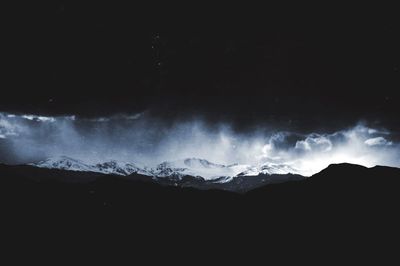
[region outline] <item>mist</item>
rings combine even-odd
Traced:
[[[353,163],[371,167],[377,165],[400,167],[400,146],[394,139],[391,132],[384,129],[371,128],[364,123],[359,123],[349,128],[342,128],[332,132],[293,132],[289,130],[272,130],[273,125],[263,126],[255,126],[253,131],[239,132],[228,123],[209,123],[200,117],[182,120],[166,121],[150,116],[145,112],[131,115],[121,114],[108,117],[88,118],[81,118],[73,116],[57,116],[53,117],[23,114],[0,113],[0,160],[4,163],[17,164],[35,162],[50,157],[67,156],[90,163],[94,163],[114,160],[137,163],[149,166],[154,166],[164,161],[172,161],[187,158],[201,158],[215,163],[227,165],[235,164],[259,165],[265,163],[276,163],[290,166],[302,175],[309,176],[323,169],[333,163]]]

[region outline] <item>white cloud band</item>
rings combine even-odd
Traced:
[[[0,150],[1,153],[11,152],[21,161],[25,161],[63,155],[92,162],[111,159],[142,162],[148,165],[154,165],[166,160],[174,160],[194,157],[207,159],[212,162],[228,165],[234,163],[255,165],[265,162],[288,165],[305,175],[310,175],[319,171],[331,164],[344,162],[361,164],[366,166],[385,165],[400,167],[400,151],[399,144],[392,140],[390,133],[385,130],[373,128],[361,125],[331,133],[321,133],[301,134],[294,132],[267,132],[261,128],[252,133],[242,134],[235,132],[226,123],[211,127],[200,120],[167,124],[142,114],[124,115],[94,119],[80,119],[73,116],[50,117],[44,116],[8,114],[0,113],[0,141],[8,142],[7,151]]]

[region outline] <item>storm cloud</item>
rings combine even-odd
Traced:
[[[144,113],[124,114],[107,117],[89,118],[81,118],[73,116],[43,116],[23,114],[0,113],[0,158],[8,158],[7,163],[26,163],[63,155],[93,163],[109,160],[117,160],[141,163],[152,166],[164,161],[170,161],[188,158],[203,158],[215,163],[228,165],[234,163],[256,165],[269,162],[288,165],[304,175],[311,175],[334,163],[353,163],[367,166],[382,165],[400,167],[400,145],[391,138],[391,133],[383,129],[371,128],[364,124],[359,124],[349,128],[340,129],[334,132],[316,132],[302,133],[287,131],[277,131],[261,127],[249,132],[238,132],[228,123],[209,124],[200,118],[187,119],[168,123]]]

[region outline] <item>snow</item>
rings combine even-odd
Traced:
[[[214,180],[219,183],[229,182],[236,176],[255,176],[261,174],[289,174],[287,173],[298,174],[297,170],[286,164],[267,163],[255,166],[244,164],[236,164],[226,165],[213,163],[204,159],[194,158],[188,158],[180,160],[170,161],[166,161],[161,163],[155,167],[147,167],[131,162],[123,162],[115,160],[91,164],[65,156],[61,156],[30,164],[30,165],[42,168],[59,169],[73,171],[96,172],[96,173],[111,174],[126,176],[136,173],[143,175],[154,177],[175,178],[179,179],[186,175],[204,178],[206,180]]]
[[[50,158],[40,162],[31,164],[30,165],[42,168],[58,169],[65,170],[74,171],[95,172],[107,174],[125,175],[129,175],[135,173],[146,175],[151,175],[150,173],[132,163],[119,162],[115,161],[111,161],[95,164],[88,164],[81,161],[69,157],[63,156],[58,157]]]
[[[58,169],[74,171],[87,171],[96,172],[96,170],[93,166],[86,164],[82,161],[71,158],[65,156],[61,156],[59,157],[49,158],[43,161],[37,162],[39,163],[33,163],[29,165],[31,165],[42,168],[47,168]]]

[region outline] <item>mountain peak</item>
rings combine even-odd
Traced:
[[[37,167],[46,168],[52,168],[65,170],[78,171],[93,171],[92,167],[89,165],[79,160],[71,158],[67,156],[56,156],[58,157],[53,157],[40,161],[38,161],[40,162],[29,164]]]
[[[195,158],[186,158],[188,159],[184,159],[184,164],[190,167],[204,167],[206,168],[217,167],[221,168],[226,167],[225,165],[217,164],[211,162],[205,159]]]
[[[128,176],[134,174],[138,174],[160,178],[171,178],[180,179],[186,176],[201,177],[206,180],[213,180],[216,182],[227,182],[235,177],[252,176],[256,176],[260,174],[268,175],[275,174],[289,174],[287,173],[297,174],[296,170],[285,164],[281,164],[267,163],[255,166],[253,165],[236,164],[224,165],[211,162],[205,159],[193,157],[172,161],[165,161],[159,164],[155,167],[147,167],[131,162],[125,162],[113,160],[91,164],[65,156],[57,156],[30,165],[43,168],[49,168],[76,171],[83,171]]]

